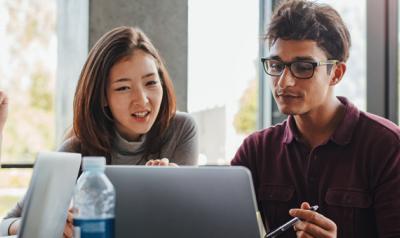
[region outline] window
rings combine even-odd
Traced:
[[[0,218],[6,216],[7,211],[13,207],[20,198],[24,195],[29,184],[32,172],[32,169],[0,169]]]
[[[359,1],[337,0],[321,0],[319,2],[328,4],[337,10],[343,19],[350,32],[351,40],[350,56],[347,62],[347,71],[343,79],[335,89],[336,95],[345,96],[360,109],[366,111],[366,63],[367,65],[366,53],[366,0]]]
[[[245,136],[257,129],[258,93],[258,69],[259,65],[258,46],[260,37],[259,30],[259,0],[244,1],[240,0],[200,0],[189,0],[189,55],[188,63],[189,67],[188,92],[188,111],[194,116],[199,127],[200,141],[200,164],[226,164],[230,162]]]
[[[24,0],[17,1],[0,1],[0,44],[2,48],[0,56],[0,89],[5,91],[9,97],[9,113],[3,137],[1,164],[18,164],[25,163],[32,164],[35,156],[38,151],[54,149],[54,133],[55,129],[54,106],[54,87],[55,83],[57,43],[56,32],[56,1]],[[0,169],[0,216],[11,207],[24,193],[29,181],[32,169]]]

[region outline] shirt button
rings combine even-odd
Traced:
[[[309,177],[308,179],[310,184],[311,182],[313,184],[317,182],[317,179],[314,177]]]
[[[351,197],[349,195],[345,195],[344,198],[345,202],[347,203],[351,203],[352,201]]]

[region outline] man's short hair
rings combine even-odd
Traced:
[[[315,41],[320,48],[324,51],[329,59],[333,59],[345,62],[349,56],[349,49],[351,45],[351,41],[349,32],[338,12],[328,5],[324,4],[320,4],[305,0],[285,0],[278,6],[273,15],[265,37],[270,47],[279,39],[288,40],[310,40]]]

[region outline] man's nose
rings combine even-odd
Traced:
[[[277,86],[280,88],[285,88],[290,87],[295,85],[295,78],[292,74],[289,68],[290,67],[285,67],[282,73],[279,77],[277,82]]]

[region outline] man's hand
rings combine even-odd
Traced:
[[[149,166],[164,166],[179,167],[176,163],[170,163],[169,160],[170,159],[164,158],[160,160],[159,159],[155,160],[150,160],[144,165]]]
[[[73,223],[73,218],[72,209],[69,209],[65,226],[63,236],[63,238],[72,238],[73,236],[73,228],[74,230]]]
[[[8,112],[8,98],[6,94],[2,91],[0,91],[0,135],[3,130],[7,118]]]
[[[291,216],[300,218],[302,220],[293,225],[296,232],[297,237],[306,238],[313,238],[311,237],[320,238],[337,238],[337,229],[336,225],[333,221],[318,213],[314,211],[308,210],[311,208],[309,204],[305,202],[303,202],[300,209],[292,209],[288,212]]]

